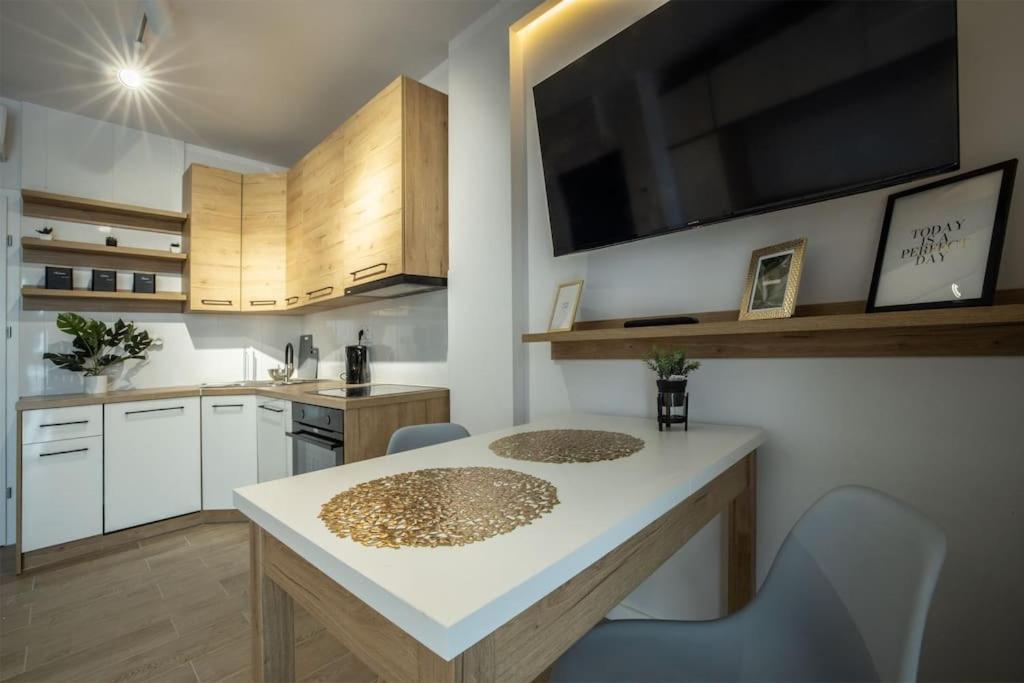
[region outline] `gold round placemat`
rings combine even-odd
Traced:
[[[554,485],[542,479],[512,470],[487,467],[457,467],[424,469],[371,480],[341,492],[322,505],[319,517],[333,534],[368,546],[397,548],[403,546],[429,547],[466,545],[512,531],[537,519],[558,504],[557,491]]]
[[[627,434],[600,430],[553,429],[518,433],[501,438],[491,443],[489,448],[498,456],[521,460],[550,463],[581,463],[611,460],[629,456],[641,450],[645,445],[643,440]]]

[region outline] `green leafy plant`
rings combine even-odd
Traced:
[[[647,367],[653,371],[659,380],[667,380],[673,377],[680,377],[685,378],[693,371],[700,367],[700,361],[688,361],[684,350],[671,351],[667,350],[660,350],[656,346],[645,360]]]
[[[137,330],[133,322],[126,323],[120,319],[111,327],[100,321],[88,319],[74,313],[59,313],[56,323],[59,330],[73,336],[71,353],[44,353],[43,358],[52,362],[58,367],[90,376],[101,375],[107,368],[120,364],[129,359],[146,359],[145,352],[154,342],[146,330]]]

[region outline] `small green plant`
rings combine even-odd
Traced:
[[[101,321],[88,319],[74,313],[59,313],[56,323],[59,330],[73,336],[71,353],[44,353],[43,358],[52,362],[58,367],[76,372],[82,372],[87,376],[97,376],[110,367],[120,364],[129,359],[146,359],[145,352],[154,342],[147,331],[137,329],[133,323],[118,319],[111,328]]]
[[[654,372],[659,380],[667,380],[674,377],[687,378],[688,374],[700,367],[700,361],[688,361],[684,350],[671,351],[667,350],[663,351],[655,347],[645,360],[646,366]]]
[[[36,230],[36,232],[42,235],[51,235],[53,232],[53,227],[47,226]]]

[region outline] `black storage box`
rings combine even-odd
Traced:
[[[93,291],[112,292],[116,291],[116,271],[112,270],[105,270],[93,269],[92,274],[91,288]]]
[[[63,267],[45,266],[45,289],[69,290],[73,289],[72,269],[67,267]]]
[[[155,274],[149,273],[134,273],[133,286],[133,292],[138,293],[155,293]]]

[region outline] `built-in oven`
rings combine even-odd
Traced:
[[[292,439],[292,474],[297,475],[344,464],[344,415],[343,410],[293,402],[292,407],[292,430],[286,434]]]

